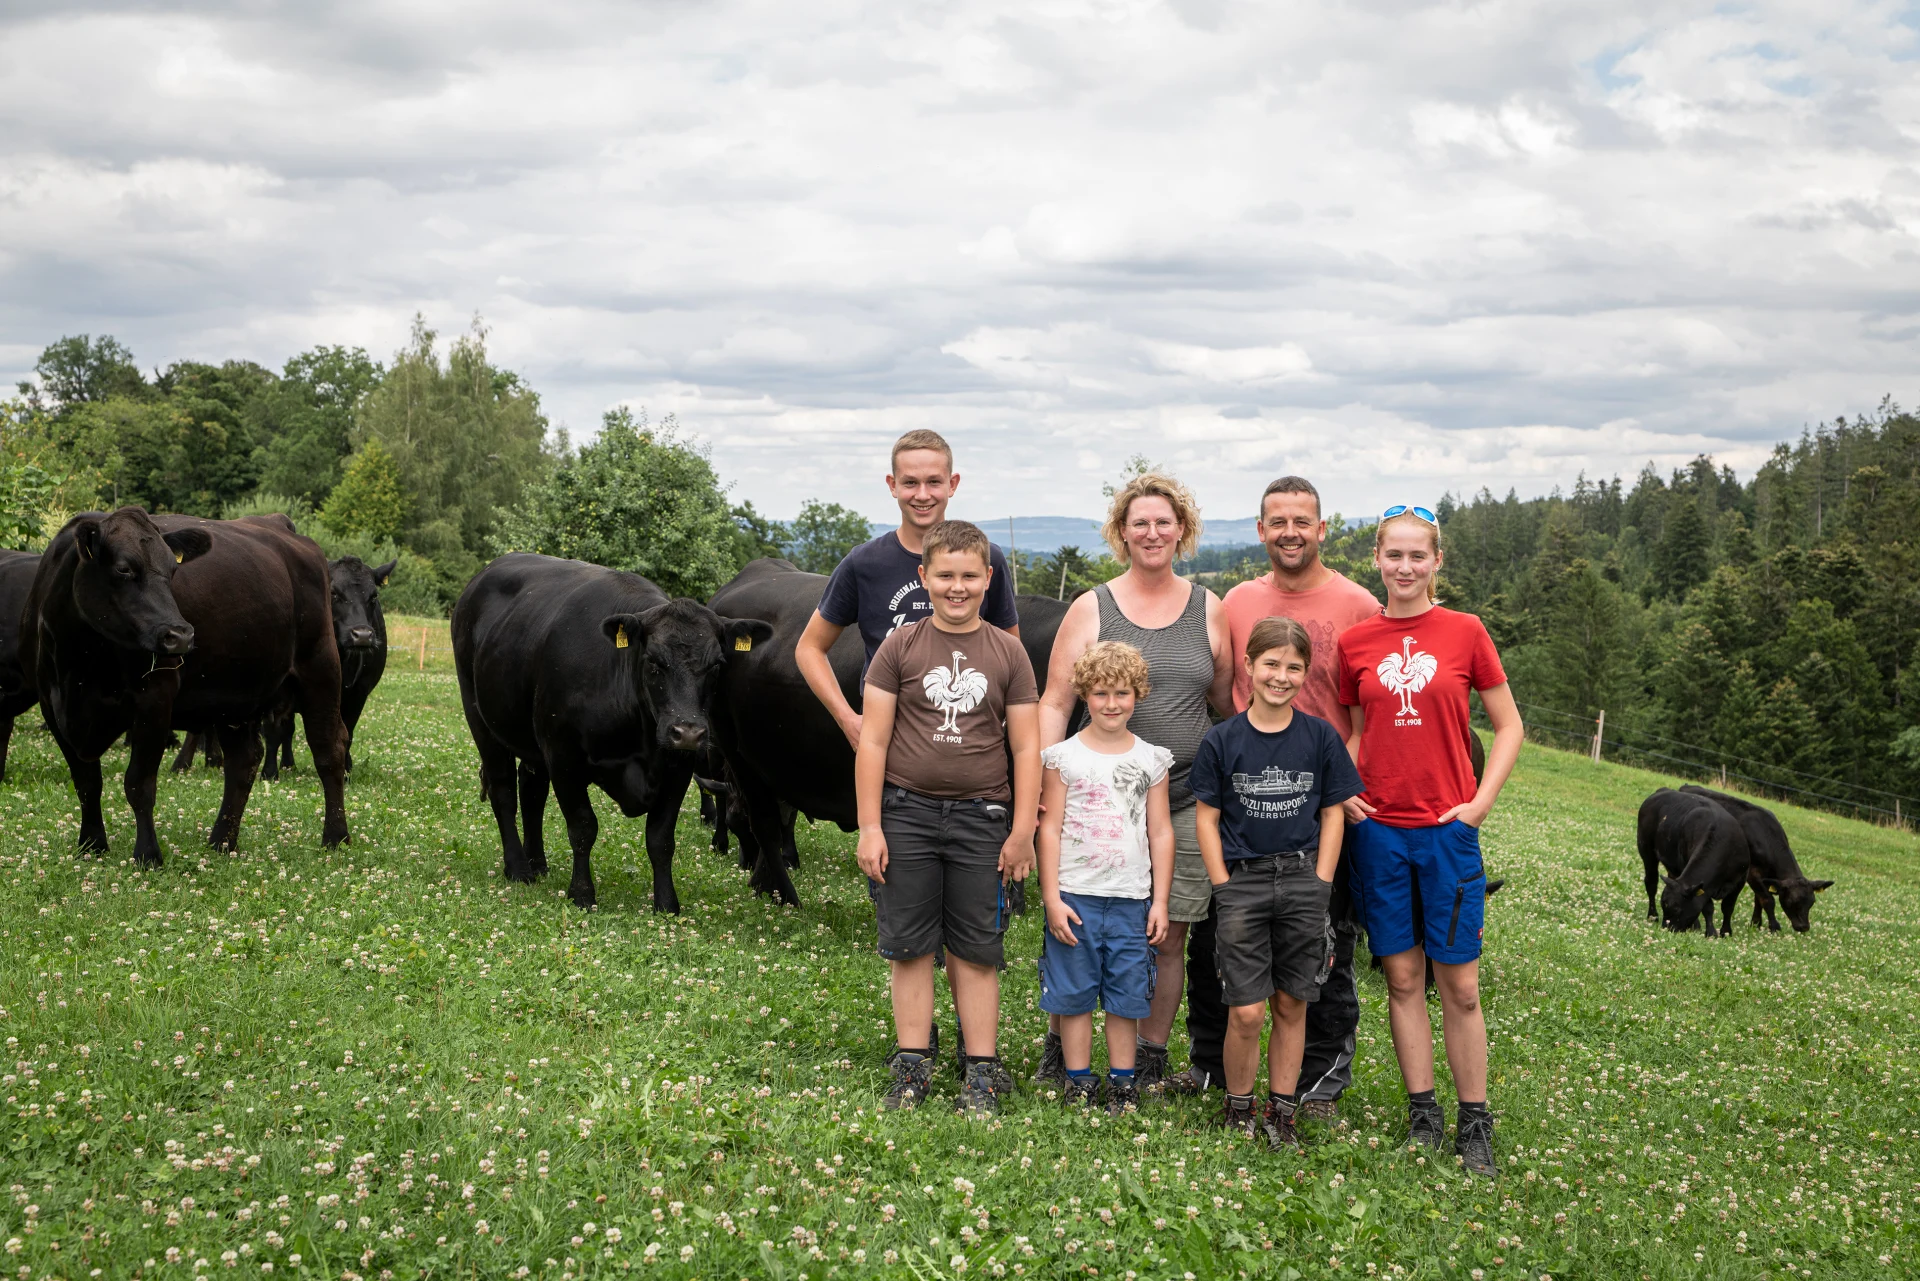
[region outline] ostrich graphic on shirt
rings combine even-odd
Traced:
[[[1383,687],[1400,698],[1399,717],[1411,717],[1419,715],[1411,702],[1411,695],[1420,692],[1433,678],[1437,672],[1438,662],[1429,652],[1412,652],[1414,637],[1403,637],[1403,651],[1398,654],[1389,653],[1375,668]]]
[[[978,670],[963,667],[964,653],[952,651],[952,666],[936,666],[923,677],[923,690],[935,707],[943,713],[944,719],[934,732],[958,733],[957,716],[971,711],[985,699],[988,691],[988,679]]]

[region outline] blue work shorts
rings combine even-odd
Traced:
[[[1074,1016],[1090,1013],[1097,1003],[1109,1016],[1136,1019],[1148,1016],[1156,972],[1153,952],[1147,941],[1148,900],[1061,893],[1062,900],[1081,920],[1071,929],[1078,942],[1071,947],[1046,933],[1039,963],[1041,986],[1040,1008],[1050,1014]]]
[[[1352,888],[1374,956],[1393,956],[1424,943],[1427,956],[1438,963],[1461,964],[1478,959],[1481,954],[1485,899],[1485,875],[1477,829],[1457,820],[1435,827],[1395,827],[1372,819],[1352,826]]]

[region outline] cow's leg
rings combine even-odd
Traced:
[[[714,793],[702,783],[699,787],[700,801],[700,809],[699,816],[702,822],[710,827],[717,826],[717,799]]]
[[[1710,901],[1701,914],[1701,922],[1704,935],[1708,938],[1716,937],[1713,925],[1714,912]]]
[[[703,790],[703,806],[706,799],[710,797],[714,814],[712,847],[716,853],[724,857],[730,853],[732,808],[730,794],[723,791],[708,793]]]
[[[263,741],[261,758],[258,767],[259,777],[267,781],[277,781],[280,771],[280,740],[284,726],[280,717],[270,713],[260,722],[261,737]]]
[[[554,794],[566,822],[573,856],[573,870],[568,892],[570,900],[583,909],[594,906],[596,899],[590,864],[591,851],[597,837],[598,823],[583,777],[585,771],[551,771]]]
[[[1769,892],[1765,892],[1763,901],[1769,932],[1779,932],[1781,927],[1775,914],[1775,897]],[[1754,922],[1757,927],[1759,923],[1759,916],[1757,911]]]
[[[521,762],[518,773],[520,811],[525,834],[523,860],[529,871],[528,880],[547,874],[548,862],[544,850],[543,821],[550,784],[549,778],[536,761],[530,759]]]
[[[1762,886],[1756,884],[1752,886],[1754,899],[1750,924],[1755,928],[1759,928],[1762,921],[1763,905],[1769,896]]]
[[[1644,869],[1644,884],[1648,902],[1647,917],[1651,920],[1660,920],[1658,906],[1659,874],[1660,869],[1658,859],[1649,852],[1643,849],[1642,854]]]
[[[129,761],[123,782],[124,793],[136,820],[135,860],[141,865],[158,866],[163,860],[153,818],[159,768],[167,746],[168,731],[165,720],[137,724],[129,735],[131,741]]]
[[[747,824],[755,846],[750,885],[756,893],[774,895],[783,903],[798,905],[799,900],[783,858],[786,817],[770,789],[758,780],[750,780],[736,773],[733,799],[746,810]],[[742,840],[743,858],[746,852],[746,842]]]
[[[298,712],[304,723],[310,753],[323,788],[325,815],[321,842],[330,848],[351,840],[344,805],[346,734],[340,713],[338,660],[330,641],[325,651],[298,674]]]
[[[0,781],[4,781],[6,764],[15,718],[10,716],[0,716]]]
[[[258,723],[247,723],[236,726],[220,726],[214,733],[221,742],[225,783],[221,805],[207,841],[214,849],[237,850],[240,825],[263,753]]]
[[[1740,892],[1738,887],[1732,894],[1721,901],[1722,922],[1721,937],[1731,937],[1733,932],[1733,918]]]
[[[788,870],[798,870],[800,863],[796,838],[797,810],[782,804],[781,811],[783,830],[781,849],[781,861]]]
[[[295,735],[294,716],[291,712],[280,721],[280,767],[290,771],[295,765],[293,745]],[[347,733],[346,768],[350,773],[351,767],[350,745],[351,741],[351,729]]]
[[[201,741],[206,765],[210,768],[224,768],[224,757],[217,734],[206,734],[201,736]]]
[[[659,777],[656,800],[647,813],[645,838],[653,882],[653,906],[656,911],[679,913],[680,905],[673,882],[672,867],[676,843],[676,826],[686,788],[693,779],[691,768],[666,766]]]
[[[517,795],[515,779],[516,761],[512,753],[489,738],[480,747],[482,788],[492,807],[503,846],[503,875],[507,880],[528,883],[535,879],[535,874],[528,861],[516,821]]]
[[[189,732],[184,735],[182,744],[171,765],[173,772],[187,772],[191,770],[194,757],[200,746],[200,734]]]
[[[109,848],[102,810],[103,776],[99,759],[83,759],[56,730],[55,739],[67,763],[81,811],[81,817],[77,841],[78,848],[83,852],[105,853]]]

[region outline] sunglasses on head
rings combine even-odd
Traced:
[[[1427,508],[1418,505],[1396,504],[1383,511],[1380,518],[1383,521],[1407,514],[1411,514],[1436,527],[1438,523],[1435,514]]]

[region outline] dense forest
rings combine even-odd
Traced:
[[[1784,445],[1747,481],[1705,456],[1663,477],[1649,465],[1631,483],[1586,478],[1542,498],[1449,495],[1440,502],[1446,602],[1481,615],[1501,648],[1532,733],[1562,746],[1589,747],[1605,711],[1604,752],[1845,807],[1907,817],[1920,782],[1920,418],[1885,402],[1873,416],[1830,422]],[[385,599],[394,611],[444,615],[470,575],[495,554],[516,549],[579,557],[650,575],[672,592],[704,598],[752,557],[777,553],[823,573],[869,531],[864,517],[811,499],[787,524],[730,501],[706,454],[674,422],[611,410],[594,439],[577,447],[547,421],[535,390],[491,359],[479,320],[449,344],[417,319],[407,344],[383,363],[359,348],[321,347],[290,357],[278,372],[250,362],[181,362],[147,373],[113,337],[69,336],[47,347],[16,397],[0,403],[0,546],[41,547],[72,512],[127,503],[220,518],[283,511],[332,554],[401,562]],[[1017,557],[1021,590],[1068,597],[1118,572],[1102,547]],[[1333,517],[1326,561],[1376,592],[1370,524]],[[1206,549],[1180,567],[1221,591],[1267,568],[1259,547]],[[1151,466],[1136,456],[1122,473]]]

